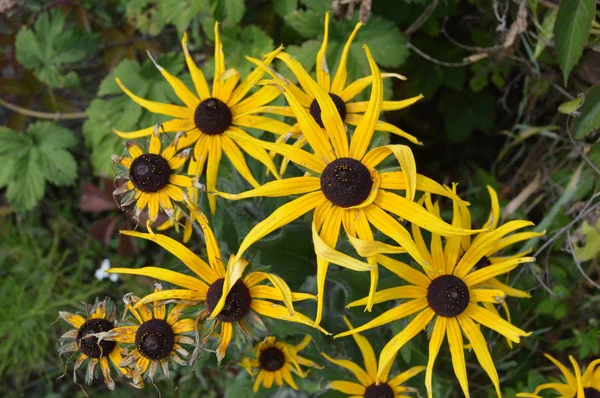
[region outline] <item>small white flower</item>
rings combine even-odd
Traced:
[[[108,259],[104,259],[101,264],[100,268],[98,268],[95,272],[95,276],[98,280],[102,280],[106,278],[107,278],[111,281],[114,282],[118,281],[120,275],[116,274],[110,274],[106,271],[111,268],[110,260]]]

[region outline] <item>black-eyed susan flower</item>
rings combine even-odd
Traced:
[[[135,203],[135,214],[136,218],[147,206],[149,223],[154,222],[157,218],[161,208],[170,218],[174,218],[174,207],[173,202],[184,202],[186,194],[184,189],[192,188],[195,182],[193,178],[177,172],[181,168],[188,158],[190,153],[189,149],[177,153],[180,135],[176,136],[166,148],[161,152],[162,146],[160,128],[160,124],[154,127],[149,142],[148,148],[144,148],[132,141],[127,141],[125,144],[130,156],[120,156],[113,155],[113,161],[119,168],[120,174],[116,177],[128,180],[112,193],[116,196],[122,196],[120,205],[124,207]]]
[[[513,244],[544,235],[546,231],[538,232],[529,231],[515,233],[507,236],[498,241],[475,265],[474,269],[480,269],[495,264],[518,258],[524,257],[531,252],[531,249],[511,256],[499,256],[498,253]],[[491,209],[489,217],[483,227],[492,231],[498,227],[500,219],[500,208],[497,194],[492,187],[488,186],[487,187],[491,202]],[[530,294],[524,291],[515,288],[494,277],[485,281],[485,286],[503,291],[508,297],[525,298],[531,298]],[[489,232],[483,232],[476,235],[468,236],[464,236],[461,245],[461,254],[469,249],[471,245],[480,239],[485,239],[485,235]],[[459,203],[462,220],[462,226],[466,228],[471,228],[471,215],[468,207],[461,203]],[[487,302],[482,305],[487,309],[499,315],[496,304]],[[510,323],[510,312],[508,307],[504,301],[501,304],[508,320]],[[508,345],[512,347],[512,342],[508,340]]]
[[[399,333],[388,342],[381,353],[377,377],[382,377],[386,368],[403,346],[433,321],[433,327],[429,345],[429,357],[426,373],[426,388],[430,398],[432,394],[432,376],[433,366],[443,340],[447,336],[455,373],[464,394],[469,396],[462,332],[466,335],[479,362],[492,381],[500,398],[499,377],[479,325],[490,328],[515,343],[520,342],[520,337],[531,335],[503,319],[495,313],[484,308],[479,303],[501,303],[506,295],[502,290],[484,288],[486,281],[508,272],[522,263],[536,261],[531,257],[522,257],[499,262],[484,268],[475,269],[475,265],[510,232],[533,225],[530,221],[516,220],[507,223],[487,233],[482,238],[474,240],[468,250],[460,257],[461,237],[447,237],[445,246],[439,234],[433,232],[429,250],[425,244],[418,226],[413,223],[413,235],[422,255],[432,267],[423,267],[424,274],[402,262],[381,254],[375,256],[378,262],[409,284],[379,291],[375,295],[374,302],[379,303],[394,300],[408,300],[361,326],[335,336],[340,337],[361,332],[415,314],[414,319]],[[454,201],[452,225],[462,226],[460,206]],[[425,197],[428,209],[438,218],[440,209]],[[349,307],[366,304],[365,298],[351,303]],[[368,247],[370,242],[363,242],[363,247]]]
[[[330,382],[329,387],[333,389],[352,396],[352,398],[364,397],[365,398],[401,398],[406,397],[405,393],[411,390],[402,384],[424,370],[425,366],[415,366],[391,378],[389,376],[393,364],[393,360],[386,364],[379,378],[377,376],[377,371],[378,367],[373,348],[366,338],[357,333],[352,335],[362,354],[364,363],[364,368],[351,360],[337,359],[333,359],[323,352],[322,354],[327,360],[351,372],[360,383],[351,382],[339,380]],[[344,319],[348,327],[352,330],[352,326],[346,317]]]
[[[533,393],[519,393],[516,397],[533,398],[543,398],[539,395],[542,390],[554,389],[562,398],[600,398],[600,366],[600,358],[593,360],[582,374],[580,367],[573,357],[569,354],[569,359],[573,367],[573,373],[568,370],[563,364],[549,354],[544,354],[546,358],[553,362],[557,366],[564,377],[565,383],[554,382],[550,383],[545,383],[538,386]]]
[[[358,271],[371,271],[371,298],[375,291],[378,279],[377,265],[373,255],[368,258],[369,264],[358,262],[349,256],[332,254],[328,248],[336,246],[341,226],[350,235],[369,240],[373,239],[372,226],[396,241],[418,261],[428,267],[409,233],[390,213],[398,216],[442,235],[462,235],[478,232],[454,227],[434,216],[413,201],[417,190],[439,194],[460,200],[451,190],[426,177],[417,174],[414,157],[409,147],[402,145],[387,145],[368,150],[382,106],[383,85],[379,70],[366,45],[365,50],[371,68],[373,85],[367,110],[349,141],[345,126],[332,100],[322,88],[318,86],[298,64],[295,70],[301,71],[303,81],[310,87],[322,110],[321,114],[325,129],[321,128],[298,100],[290,82],[282,78],[256,59],[252,61],[265,68],[274,78],[273,83],[282,90],[295,114],[304,136],[312,149],[312,153],[284,143],[270,143],[252,139],[258,145],[287,157],[301,168],[308,171],[306,175],[269,182],[258,188],[238,194],[213,192],[218,195],[233,200],[262,196],[273,197],[296,195],[301,196],[282,206],[251,230],[241,244],[237,256],[241,256],[252,244],[268,234],[313,210],[313,237],[318,260],[317,279],[318,303],[316,323],[321,322],[326,272],[330,262]],[[396,158],[403,171],[380,173],[376,168],[383,160],[393,154]],[[391,192],[391,190],[406,190],[406,198]],[[289,59],[290,64],[298,63],[294,59]],[[240,140],[246,140],[245,136],[239,135]],[[233,286],[231,280],[226,288]],[[367,308],[373,304],[369,300]]]
[[[120,366],[132,368],[127,376],[132,378],[132,385],[137,388],[142,388],[144,384],[143,379],[146,374],[152,381],[160,367],[166,377],[169,377],[169,360],[184,366],[188,364],[185,359],[191,354],[180,344],[194,345],[195,341],[192,337],[185,335],[195,331],[195,319],[187,318],[180,319],[180,315],[189,302],[182,302],[175,305],[168,312],[165,302],[161,300],[152,301],[152,307],[146,304],[136,305],[141,300],[131,292],[123,298],[125,309],[133,316],[132,321],[135,325],[117,327],[100,335],[100,339],[104,343],[135,345],[121,361]],[[161,287],[157,283],[156,291],[160,293]]]
[[[314,91],[315,83],[328,94],[332,101],[343,122],[349,125],[357,126],[367,110],[368,101],[354,101],[354,99],[374,81],[372,76],[361,78],[347,85],[347,60],[354,40],[363,24],[362,22],[358,22],[343,48],[333,80],[331,79],[326,56],[328,43],[329,25],[329,11],[325,15],[324,33],[322,45],[316,55],[316,82],[305,71],[299,63],[293,62],[293,58],[284,52],[277,55],[291,70],[296,76],[301,87],[290,84],[289,88],[293,92],[301,106],[310,114],[321,128],[325,128],[321,112],[321,108],[317,99],[317,95]],[[376,120],[374,126],[374,130],[393,133],[415,143],[420,143],[417,139],[398,127],[384,121]],[[387,111],[399,110],[410,106],[424,97],[419,95],[414,97],[398,101],[382,101],[381,111]],[[300,124],[296,123],[288,134],[280,137],[280,142],[284,142],[291,137],[298,137],[298,147],[307,144]],[[289,116],[295,116],[295,112],[289,107],[265,106],[261,110],[265,112]],[[382,78],[394,77],[403,80],[407,80],[404,76],[394,73],[381,73]],[[285,160],[281,172],[285,171]]]
[[[87,304],[83,315],[61,311],[58,316],[74,327],[60,337],[61,346],[59,350],[59,354],[78,354],[74,365],[73,376],[75,382],[77,382],[76,371],[87,361],[85,382],[89,384],[93,381],[96,367],[99,365],[105,383],[108,388],[113,391],[115,384],[110,374],[110,367],[109,360],[122,374],[129,375],[129,369],[120,366],[123,353],[123,348],[111,341],[98,341],[97,334],[109,331],[115,327],[116,309],[114,305],[108,298],[92,306]]]
[[[183,36],[182,45],[187,65],[197,93],[195,94],[179,79],[154,62],[156,66],[185,106],[158,103],[141,98],[132,93],[117,77],[117,82],[122,89],[132,100],[152,113],[167,115],[174,118],[163,123],[163,127],[166,132],[176,132],[183,131],[187,134],[180,141],[180,146],[184,147],[194,144],[193,156],[190,161],[188,172],[192,175],[201,175],[206,164],[206,186],[211,191],[216,188],[219,163],[224,152],[238,172],[254,187],[259,187],[248,166],[242,151],[263,163],[274,175],[278,175],[271,159],[265,150],[247,141],[240,142],[236,136],[249,136],[243,129],[248,128],[255,128],[281,135],[287,133],[290,127],[285,123],[262,116],[256,116],[254,111],[275,99],[280,93],[275,87],[263,87],[253,94],[246,96],[257,82],[263,77],[264,71],[258,68],[252,72],[239,85],[240,75],[236,69],[225,69],[225,60],[217,21],[214,26],[215,34],[215,71],[211,92],[202,71],[196,65],[187,48],[187,34]],[[132,132],[115,131],[121,137],[131,139],[151,135],[152,127]],[[264,56],[264,61],[269,65],[282,47]],[[212,212],[216,211],[216,197],[210,197],[209,204]]]
[[[144,267],[139,269],[113,268],[109,272],[147,276],[173,284],[181,288],[156,292],[141,299],[133,308],[136,309],[150,301],[174,299],[205,302],[206,308],[199,313],[198,321],[204,320],[211,313],[215,317],[204,322],[202,328],[208,333],[203,333],[201,344],[205,343],[217,333],[219,343],[216,351],[219,361],[224,357],[230,344],[234,338],[248,340],[254,337],[250,326],[264,326],[257,314],[282,320],[313,326],[312,320],[294,310],[292,302],[310,299],[315,299],[315,295],[292,292],[284,280],[274,274],[262,272],[252,272],[242,279],[242,272],[230,277],[230,272],[240,269],[231,265],[242,261],[245,268],[248,262],[231,256],[226,270],[217,241],[207,223],[196,217],[204,233],[208,258],[208,263],[203,260],[182,244],[164,235],[151,233],[141,233],[133,231],[121,231],[121,233],[153,241],[169,251],[183,262],[197,277],[187,275],[158,267]],[[226,277],[233,281],[232,289],[228,290],[224,305],[216,312],[216,306],[223,294],[223,288]],[[260,283],[268,279],[272,286]],[[271,301],[284,302],[284,307]]]
[[[306,336],[298,345],[294,345],[278,340],[274,336],[270,336],[255,345],[254,350],[255,358],[244,357],[240,364],[251,376],[256,377],[253,390],[256,394],[261,385],[267,388],[271,388],[275,382],[277,386],[282,387],[284,382],[297,391],[298,387],[294,379],[292,373],[304,379],[308,375],[308,371],[304,372],[300,366],[320,368],[320,366],[298,354],[302,350],[311,342],[311,336]]]

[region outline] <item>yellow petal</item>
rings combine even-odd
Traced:
[[[557,366],[565,378],[569,386],[575,386],[577,385],[577,381],[575,376],[560,362],[549,354],[544,354],[544,356],[552,362],[553,362],[555,366]],[[538,391],[536,388],[536,392]]]
[[[386,256],[382,255],[378,255],[377,258],[378,262],[389,270],[397,275],[401,278],[412,284],[423,288],[427,288],[431,282],[429,278],[420,272],[415,269],[404,263]]]
[[[402,169],[402,174],[403,176],[407,199],[414,200],[414,198],[417,186],[417,179],[416,164],[413,153],[408,146],[402,145],[388,145],[386,146],[378,147],[368,153],[363,160],[363,164],[370,168],[376,168],[377,162],[372,159],[380,159],[382,160],[390,154],[393,154],[396,158]]]
[[[469,287],[477,285],[497,276],[506,273],[515,268],[520,264],[530,262],[534,262],[536,258],[530,257],[525,257],[517,259],[495,264],[483,268],[473,272],[469,274],[463,278],[464,283]]]
[[[194,85],[199,96],[203,100],[210,98],[211,96],[206,80],[203,73],[197,66],[193,59],[189,53],[187,46],[187,42],[188,38],[187,33],[184,33],[182,40],[182,46],[183,48],[187,66],[192,78]]]
[[[315,327],[314,322],[310,319],[304,315],[298,312],[295,312],[294,315],[290,315],[287,309],[283,306],[279,305],[269,302],[261,300],[252,300],[251,307],[253,310],[262,315],[276,319],[303,324],[308,326]],[[319,330],[323,331],[320,327]]]
[[[148,50],[148,55],[155,66],[159,70],[163,76],[167,81],[174,91],[177,97],[189,108],[195,110],[198,105],[199,105],[200,101],[187,87],[181,80],[171,74],[165,69],[156,63]]]
[[[256,188],[260,186],[258,182],[254,177],[247,164],[243,154],[234,142],[226,135],[221,135],[221,143],[223,151],[229,159],[234,167],[246,181],[248,181],[252,186]]]
[[[498,374],[488,348],[486,340],[479,329],[471,319],[470,317],[464,314],[460,314],[457,318],[460,325],[471,345],[479,362],[490,378],[495,388],[499,398],[502,396],[499,384],[500,384]]]
[[[238,194],[231,194],[219,192],[215,192],[215,194],[230,200],[237,200],[254,197],[279,197],[284,196],[297,195],[320,190],[320,179],[317,177],[304,176],[302,177],[292,177],[280,180],[272,181],[264,184],[257,188]]]
[[[484,225],[485,228],[495,229],[498,225],[500,217],[500,208],[497,194],[492,187],[488,185],[487,187],[491,202],[491,211],[489,217],[487,221]]]
[[[255,145],[251,142],[244,140],[235,140],[236,144],[249,155],[255,159],[261,162],[276,178],[280,178],[279,174],[271,158],[264,148]],[[225,135],[229,136],[229,130],[235,130],[238,136],[244,136],[247,138],[252,138],[249,134],[233,126],[230,126],[228,131],[225,132]]]
[[[375,131],[389,132],[399,136],[408,140],[413,143],[420,145],[422,144],[417,138],[409,134],[403,130],[389,123],[378,120],[375,126]],[[355,126],[359,124],[363,117],[363,115],[352,113],[347,113],[344,121],[348,124]]]
[[[366,53],[369,62],[371,73],[373,77],[373,83],[368,107],[362,119],[359,123],[353,135],[350,145],[350,157],[357,159],[362,159],[367,150],[372,138],[380,114],[383,97],[383,85],[380,72],[378,67],[371,55],[368,46],[364,45],[363,47]]]
[[[215,272],[218,278],[223,278],[226,272],[225,270],[224,263],[218,243],[212,230],[209,226],[207,220],[200,220],[199,223],[204,235],[206,248],[208,257],[209,263],[211,267]]]
[[[291,126],[285,123],[268,117],[251,115],[246,114],[242,114],[234,117],[232,123],[236,126],[240,126],[248,128],[253,128],[270,132],[279,135],[287,134],[290,130]]]
[[[504,320],[499,316],[470,302],[464,313],[480,324],[494,330],[515,343],[520,343],[520,336],[528,336],[532,333],[527,333]]]
[[[326,354],[322,352],[321,355],[334,364],[344,368],[353,373],[356,378],[360,381],[363,386],[368,386],[374,382],[369,375],[359,366],[350,360],[334,359],[330,357]]]
[[[176,323],[172,325],[172,329],[173,333],[178,334],[187,333],[195,330],[195,322],[193,319],[187,318],[186,319],[182,319],[177,321]]]
[[[112,268],[107,272],[112,273],[140,275],[150,277],[177,285],[189,289],[199,291],[203,291],[208,289],[207,285],[199,279],[173,271],[157,267],[143,267],[138,269],[128,268]],[[153,298],[158,296],[156,294]]]
[[[229,102],[229,98],[231,95],[240,78],[240,74],[235,68],[230,68],[225,72],[221,75],[220,80],[224,82],[220,90],[218,99],[219,99],[226,104]]]
[[[136,103],[151,112],[184,119],[189,119],[193,120],[195,109],[192,109],[180,106],[168,104],[164,104],[152,101],[146,100],[137,96],[125,87],[119,78],[114,79],[122,90]]]
[[[333,82],[331,88],[331,92],[338,95],[342,93],[344,89],[347,77],[347,63],[348,55],[350,51],[352,43],[356,37],[360,28],[364,25],[362,22],[358,22],[346,42],[343,49]]]
[[[377,361],[372,347],[367,338],[357,333],[352,334],[352,335],[362,354],[366,371],[369,376],[374,381],[376,377],[377,367]],[[344,317],[344,320],[349,329],[353,329],[352,325],[346,317]]]
[[[425,366],[415,366],[406,371],[401,373],[395,377],[390,381],[388,383],[392,388],[396,388],[406,381],[425,370]]]
[[[222,74],[225,72],[225,61],[222,44],[220,36],[219,27],[219,22],[215,20],[214,31],[215,40],[214,61],[214,68],[213,89],[212,96],[218,98],[223,84],[223,81],[220,79]]]
[[[504,301],[506,294],[502,290],[490,289],[469,289],[470,297],[470,302],[485,302],[490,303],[499,304]]]
[[[193,179],[190,177],[182,175],[174,174],[172,174],[169,178],[169,183],[175,185],[182,187],[191,188],[193,185]]]
[[[282,295],[280,291],[270,286],[264,285],[255,285],[257,286],[249,287],[249,290],[252,298],[264,299],[273,300],[283,300]],[[295,302],[297,301],[310,300],[316,300],[316,296],[312,294],[304,293],[291,292],[291,300]],[[244,282],[247,286],[245,279]]]
[[[347,394],[362,396],[365,392],[365,387],[359,384],[351,382],[341,381],[333,381],[328,384],[328,387],[341,392]]]
[[[327,64],[326,57],[328,40],[329,32],[329,12],[325,12],[324,35],[322,44],[317,54],[316,59],[315,66],[317,78],[317,81],[320,87],[326,92],[330,92],[330,76]]]
[[[526,292],[512,287],[501,282],[497,278],[493,278],[486,281],[486,285],[492,286],[492,288],[500,290],[508,296],[513,297],[525,298],[529,298],[532,296]]]
[[[373,76],[371,75],[356,80],[349,85],[342,91],[341,95],[336,91],[331,91],[337,94],[343,99],[345,103],[349,102],[359,94],[367,87],[372,84],[373,80]],[[388,78],[393,77],[402,80],[408,80],[405,76],[395,73],[381,73],[381,78]]]
[[[427,392],[429,398],[433,398],[432,387],[433,366],[437,357],[447,329],[448,318],[438,316],[436,319],[432,334],[429,343],[429,349],[428,360],[425,379],[425,384]]]
[[[426,297],[427,291],[424,287],[406,285],[393,288],[385,289],[377,291],[374,295],[373,302],[375,304],[388,301],[393,300],[404,298],[421,298]],[[348,304],[347,307],[348,308],[367,304],[367,297],[362,299],[356,300]]]
[[[174,119],[161,123],[161,130],[167,133],[172,132],[188,131],[195,128],[195,124],[192,117],[192,119]],[[155,125],[144,129],[128,132],[123,132],[114,128],[113,130],[116,134],[122,138],[129,139],[134,139],[152,135],[155,129]]]
[[[79,329],[86,321],[86,319],[80,315],[74,314],[64,311],[60,311],[59,313],[59,317],[63,319],[70,324],[75,328]]]
[[[256,273],[264,274],[264,275],[273,285],[279,293],[279,299],[284,302],[285,305],[288,310],[290,315],[294,315],[294,308],[292,303],[293,299],[291,290],[285,281],[280,277],[274,274],[269,273],[255,272]]]
[[[231,343],[233,331],[233,326],[231,322],[221,322],[221,328],[220,343],[218,347],[216,353],[219,364],[225,356],[229,345]]]
[[[404,253],[407,251],[405,249],[399,246],[395,246],[387,244],[377,241],[361,239],[348,235],[348,239],[354,248],[360,256],[365,257],[374,256],[378,254],[393,254]]]
[[[427,309],[418,314],[404,329],[390,340],[383,349],[380,355],[379,365],[377,378],[379,381],[384,369],[395,359],[395,358],[399,350],[409,341],[428,325],[435,314],[431,309],[427,308]]]
[[[457,318],[448,318],[447,327],[447,336],[451,354],[452,362],[455,374],[458,380],[463,392],[466,397],[469,397],[467,373],[466,372],[466,366],[464,352],[463,340],[460,327]]]
[[[208,142],[209,147],[208,152],[208,162],[206,176],[206,187],[209,192],[215,191],[217,182],[218,170],[219,164],[222,156],[221,135],[210,136]],[[208,195],[209,205],[212,215],[216,212],[216,197],[212,195]]]
[[[189,249],[177,241],[165,235],[159,234],[154,234],[142,233],[134,231],[120,231],[121,234],[132,236],[152,241],[156,243],[173,254],[195,273],[201,278],[210,284],[212,284],[216,279],[212,270],[207,264]],[[194,277],[190,279],[196,280]]]
[[[546,231],[542,231],[540,232],[526,232],[516,233],[509,236],[501,239],[496,242],[493,246],[486,254],[488,257],[499,251],[515,243],[539,237],[545,235]]]
[[[423,94],[418,95],[404,100],[396,101],[383,101],[382,107],[382,111],[390,111],[403,109],[410,106],[418,101],[423,98]],[[348,113],[361,113],[365,112],[367,108],[368,102],[364,101],[358,102],[348,103],[346,107]]]
[[[269,103],[279,96],[281,92],[277,87],[271,86],[262,86],[258,91],[231,108],[232,115],[236,116],[252,112],[256,109],[261,107],[264,105]]]

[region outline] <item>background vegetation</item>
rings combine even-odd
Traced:
[[[76,303],[110,295],[118,302],[125,292],[147,293],[151,288],[149,279],[125,277],[116,282],[95,279],[94,272],[106,258],[114,266],[162,265],[183,269],[172,257],[152,245],[118,236],[117,229],[133,227],[129,214],[118,210],[110,194],[113,188],[110,154],[123,152],[122,143],[110,129],[133,130],[162,121],[129,100],[113,81],[117,74],[136,94],[156,101],[178,101],[144,52],[148,49],[166,69],[190,83],[179,44],[183,32],[190,34],[191,50],[207,75],[212,76],[213,22],[220,19],[227,64],[246,75],[251,68],[244,55],[259,56],[281,43],[310,69],[322,36],[324,11],[333,10],[328,60],[337,60],[343,43],[359,17],[368,21],[355,42],[350,61],[350,79],[369,74],[361,44],[368,43],[381,69],[406,74],[408,82],[386,81],[386,97],[400,99],[423,92],[425,99],[405,110],[385,113],[386,119],[420,138],[426,145],[413,148],[420,172],[446,184],[456,180],[478,223],[485,221],[489,207],[486,183],[500,192],[504,218],[527,218],[548,231],[547,238],[529,243],[539,261],[512,273],[514,285],[532,292],[531,300],[509,300],[514,323],[534,334],[512,350],[496,335],[490,341],[506,397],[535,386],[552,370],[542,352],[554,352],[563,361],[571,353],[583,364],[600,355],[599,283],[600,217],[598,193],[600,158],[597,129],[600,124],[600,23],[594,0],[481,0],[271,0],[73,0],[37,1],[1,0],[0,5],[0,287],[0,396],[72,397],[84,394],[70,379],[57,355],[57,338],[67,329],[63,321],[55,322],[59,310],[75,310]],[[297,222],[258,243],[250,253],[251,262],[281,275],[296,289],[313,290],[315,263],[309,228]],[[200,397],[253,397],[250,377],[232,363],[217,369],[214,357],[155,385],[165,396]],[[278,205],[277,199],[222,203],[211,222],[226,254],[234,251],[249,228]],[[346,302],[366,295],[368,279],[350,270],[331,270],[324,327],[333,332],[341,331]],[[324,364],[319,352],[361,360],[352,339],[332,340],[306,329],[271,321],[271,330],[294,341],[311,332],[316,342],[306,351],[309,358]],[[330,365],[301,382],[302,394],[287,390],[262,392],[261,397],[307,396],[338,397],[338,393],[323,390],[328,380],[348,378],[341,370]],[[436,364],[434,385],[437,397],[460,397],[448,353],[443,351]],[[422,333],[402,349],[396,368],[426,363],[427,336]],[[493,394],[491,384],[470,353],[467,357],[472,394],[479,397]],[[365,333],[378,351],[403,322]],[[231,193],[248,188],[224,161],[221,181]],[[123,379],[118,380],[118,397],[158,395],[150,383],[143,392],[132,389]],[[109,396],[101,380],[85,390],[92,396]],[[359,310],[351,312],[357,325],[371,316]],[[423,393],[423,375],[409,383]],[[384,273],[381,288],[397,282]],[[191,242],[193,251],[203,251],[197,236]]]

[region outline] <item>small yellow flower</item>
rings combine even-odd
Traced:
[[[295,390],[299,388],[293,379],[292,372],[303,379],[309,374],[302,371],[301,366],[308,366],[318,368],[322,367],[297,354],[302,350],[311,342],[311,336],[306,336],[299,345],[293,345],[282,341],[278,341],[273,335],[258,343],[254,348],[255,354],[255,359],[244,357],[240,364],[251,376],[257,376],[254,385],[253,390],[256,394],[262,384],[266,388],[271,388],[274,381],[277,386],[282,387],[284,381]],[[259,369],[258,374],[255,369]]]
[[[110,390],[114,390],[115,384],[110,374],[109,360],[122,374],[129,375],[129,369],[119,366],[124,350],[114,342],[108,341],[99,341],[96,335],[100,333],[109,331],[115,328],[116,308],[110,300],[106,299],[91,306],[87,305],[84,316],[63,311],[59,312],[59,316],[75,328],[62,335],[60,339],[61,345],[58,354],[79,353],[74,365],[73,376],[75,382],[77,382],[76,371],[88,360],[85,380],[90,385],[94,379],[95,367],[99,364],[106,385]]]
[[[383,372],[379,378],[377,376],[377,361],[372,347],[366,338],[359,334],[353,334],[354,339],[361,351],[364,363],[364,369],[354,362],[349,360],[336,360],[323,353],[322,354],[327,360],[350,371],[361,384],[345,381],[333,381],[329,383],[329,387],[333,389],[350,395],[354,398],[362,397],[367,398],[401,398],[406,396],[402,394],[411,390],[401,384],[424,370],[425,366],[419,366],[413,367],[405,371],[390,379],[389,374],[393,364],[393,360],[385,365]],[[350,323],[346,317],[343,317],[349,329],[353,329]]]
[[[188,169],[190,175],[201,175],[206,164],[206,184],[209,191],[213,191],[216,187],[219,165],[223,151],[237,171],[254,187],[259,186],[248,166],[242,151],[264,164],[271,173],[278,177],[274,164],[265,150],[246,141],[240,141],[235,137],[242,136],[251,137],[242,129],[255,128],[271,132],[278,135],[285,135],[291,127],[287,124],[267,117],[254,115],[260,112],[260,108],[274,100],[281,93],[274,87],[264,87],[247,97],[250,91],[263,76],[264,71],[258,68],[249,74],[246,79],[239,83],[240,75],[236,69],[225,69],[225,59],[219,31],[219,22],[214,25],[215,37],[215,71],[211,92],[203,73],[192,58],[187,48],[187,34],[183,35],[182,44],[185,57],[197,94],[193,93],[181,80],[171,74],[151,59],[185,106],[158,103],[140,98],[126,88],[119,78],[115,79],[120,87],[132,100],[152,113],[167,115],[174,118],[163,123],[163,127],[166,132],[185,132],[185,136],[180,139],[180,146],[185,147],[194,144],[193,154]],[[152,135],[152,126],[141,130],[130,132],[115,131],[120,137],[131,139]],[[282,47],[264,56],[264,62],[270,64]],[[213,195],[208,201],[212,212],[216,211],[216,199]]]
[[[121,361],[120,366],[125,367],[131,367],[128,377],[133,379],[133,386],[137,388],[144,388],[143,378],[146,373],[150,380],[154,378],[160,365],[165,376],[169,378],[169,359],[183,366],[187,365],[186,359],[190,354],[181,344],[194,345],[196,340],[185,335],[195,330],[195,320],[189,318],[179,319],[182,311],[190,302],[180,302],[174,306],[167,313],[165,301],[154,300],[152,308],[147,305],[135,305],[141,301],[137,296],[130,293],[124,297],[126,310],[132,314],[137,325],[118,327],[100,335],[101,341],[107,343],[134,344],[135,348],[128,353]],[[157,284],[156,292],[162,288]]]
[[[174,210],[173,201],[184,202],[186,198],[186,194],[183,188],[190,189],[194,184],[193,178],[189,176],[178,174],[177,170],[181,168],[189,156],[190,150],[185,150],[177,154],[179,135],[161,152],[162,145],[159,130],[160,125],[156,125],[150,139],[147,151],[132,141],[127,141],[126,144],[130,157],[120,157],[113,154],[113,162],[122,166],[122,173],[116,177],[129,180],[112,193],[116,196],[123,195],[121,202],[122,208],[135,202],[135,216],[138,217],[147,206],[148,210],[149,223],[155,221],[161,208],[172,220],[174,216]]]
[[[569,371],[563,364],[549,354],[544,354],[546,358],[553,362],[559,369],[565,379],[566,383],[557,383],[559,382],[540,384],[533,393],[519,393],[516,397],[531,398],[542,398],[539,394],[542,390],[552,389],[565,398],[600,398],[600,366],[600,358],[593,360],[582,375],[579,365],[570,354],[569,359],[573,367],[574,374]]]
[[[304,315],[295,311],[293,307],[292,301],[315,300],[315,295],[292,292],[284,280],[276,275],[263,272],[252,272],[242,279],[242,272],[230,275],[248,264],[243,260],[231,255],[226,269],[214,234],[204,219],[194,216],[204,233],[208,256],[208,263],[203,260],[182,244],[164,235],[131,231],[121,231],[121,233],[153,241],[176,256],[191,270],[195,273],[195,277],[156,267],[144,267],[139,269],[119,268],[111,268],[109,272],[147,276],[173,284],[181,288],[156,292],[143,298],[133,306],[135,310],[149,301],[175,299],[204,302],[206,306],[197,319],[202,320],[211,314],[210,319],[204,322],[203,328],[209,329],[200,342],[204,344],[215,335],[219,326],[217,357],[219,361],[223,359],[232,340],[237,332],[243,332],[249,339],[253,337],[248,325],[256,325],[263,328],[262,322],[256,313],[272,318],[314,326],[313,321]],[[222,299],[224,304],[217,309],[217,303]],[[260,283],[268,279],[272,286]],[[266,300],[284,302],[284,306]],[[233,265],[240,262],[244,263],[242,267]],[[228,281],[233,281],[232,287],[227,286]],[[227,295],[222,294],[226,289]]]

